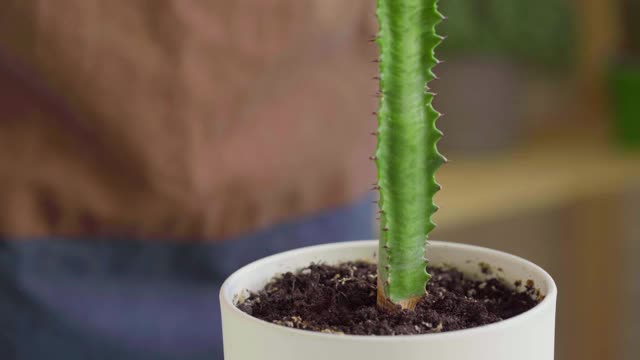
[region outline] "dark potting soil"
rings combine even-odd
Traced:
[[[354,262],[338,266],[312,265],[296,274],[287,273],[275,279],[258,293],[252,294],[238,306],[239,309],[259,319],[288,327],[321,332],[361,335],[399,335],[422,334],[466,329],[493,323],[516,316],[534,307],[542,298],[531,280],[523,284],[519,281],[511,287],[495,278],[484,281],[471,280],[455,269],[429,268],[432,278],[427,287],[427,294],[418,304],[415,311],[398,310],[381,310],[376,307],[377,284],[376,265],[362,262]],[[485,264],[480,264],[484,273],[490,272]]]

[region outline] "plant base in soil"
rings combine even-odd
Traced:
[[[240,310],[262,320],[293,328],[321,332],[360,335],[411,335],[444,332],[471,328],[493,323],[516,316],[534,307],[543,298],[531,281],[509,285],[498,279],[475,280],[454,269],[438,268],[428,268],[432,278],[426,287],[427,295],[420,299],[413,311],[397,309],[380,309],[376,306],[377,286],[376,265],[362,262],[354,262],[336,266],[312,265],[295,274],[287,273],[275,279],[258,293],[252,294],[238,306]],[[482,263],[482,270],[485,274],[492,270]]]

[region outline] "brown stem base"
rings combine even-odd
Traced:
[[[394,302],[385,295],[384,290],[384,284],[382,284],[381,280],[382,279],[378,278],[377,295],[377,304],[378,308],[391,311],[392,310],[397,310],[398,306],[399,306],[403,309],[414,311],[421,297],[414,297],[396,302]]]

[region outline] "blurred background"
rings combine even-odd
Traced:
[[[72,0],[64,13],[45,8],[46,1],[8,1],[10,11],[0,16],[0,57],[7,65],[0,124],[5,129],[2,181],[5,190],[0,221],[5,235],[34,237],[80,232],[83,236],[122,234],[133,237],[228,239],[364,198],[368,205],[372,197],[366,194],[375,176],[367,157],[373,150],[371,112],[375,110],[375,46],[367,41],[375,32],[374,1],[337,0],[208,2],[188,1],[136,2],[119,4],[120,12]],[[438,28],[448,38],[440,48],[435,88],[437,109],[445,114],[438,125],[446,134],[439,147],[450,161],[437,175],[443,189],[436,198],[441,208],[432,238],[488,246],[523,256],[546,268],[557,280],[559,289],[557,360],[634,360],[640,358],[640,282],[635,273],[640,246],[640,2],[636,0],[441,0],[441,10],[449,19]],[[8,110],[22,103],[29,109],[31,90],[19,90],[38,76],[59,103],[73,103],[82,120],[62,131],[60,124],[35,131],[42,109],[30,114],[26,122]],[[38,188],[37,199],[18,186],[17,169],[38,160],[38,180],[65,179],[67,161],[41,162],[44,143],[63,150],[66,157],[86,155],[94,167],[67,166],[81,174],[71,191],[54,192],[55,186]],[[372,213],[365,232],[345,234],[344,241],[375,229],[372,204],[366,207]],[[114,119],[113,125],[97,129],[87,119]],[[47,27],[61,29],[60,36],[33,34]],[[195,119],[184,133],[174,119]],[[98,151],[106,138],[123,138]],[[131,39],[130,46],[119,46],[118,37]],[[101,37],[81,30],[99,27]],[[141,160],[125,167],[117,166],[127,159]],[[293,247],[295,237],[309,232],[287,234]],[[20,21],[31,13],[39,21]],[[166,136],[155,130],[161,120]],[[144,27],[153,35],[138,37]],[[179,72],[161,82],[175,67]],[[115,87],[103,79],[119,79]],[[191,62],[199,52],[208,56]],[[209,118],[222,120],[207,126]],[[138,67],[128,65],[145,58]]]
[[[440,29],[448,38],[441,48],[440,58],[447,60],[438,70],[441,80],[434,86],[439,94],[436,105],[446,115],[439,123],[445,134],[440,146],[450,160],[438,177],[444,188],[438,199],[443,210],[437,215],[438,226],[434,238],[494,247],[532,259],[545,268],[556,278],[560,288],[557,337],[557,359],[636,359],[640,357],[640,310],[640,283],[633,273],[640,251],[640,83],[640,2],[633,0],[542,0],[533,2],[501,0],[443,0],[440,7],[449,19]]]

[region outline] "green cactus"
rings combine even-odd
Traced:
[[[376,40],[380,50],[379,66],[380,98],[377,135],[378,142],[374,158],[378,169],[378,183],[381,235],[379,251],[378,305],[384,307],[394,304],[411,309],[425,293],[425,286],[430,277],[426,270],[425,247],[428,234],[436,227],[430,218],[437,210],[432,198],[440,188],[433,175],[446,159],[438,152],[436,144],[443,134],[434,126],[440,114],[433,109],[432,102],[435,95],[428,90],[428,82],[436,78],[431,69],[438,63],[433,52],[442,39],[434,30],[444,17],[437,10],[437,0],[377,0],[377,15],[379,23],[379,34]]]

